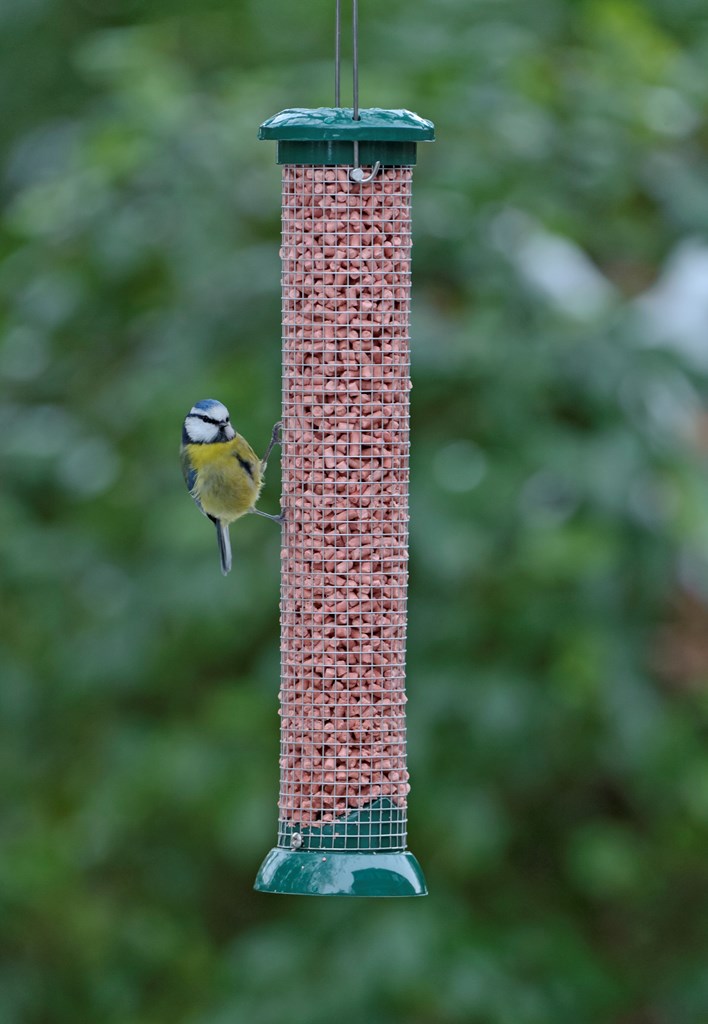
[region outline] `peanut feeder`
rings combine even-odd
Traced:
[[[284,524],[281,558],[281,729],[278,845],[265,857],[255,888],[265,892],[373,896],[425,895],[425,881],[415,857],[406,848],[406,809],[409,786],[406,762],[405,673],[409,458],[411,177],[418,142],[433,139],[433,124],[405,110],[334,108],[284,110],[260,126],[260,138],[276,140],[282,172],[283,431],[282,462]]]

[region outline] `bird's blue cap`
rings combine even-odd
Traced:
[[[194,408],[200,409],[205,411],[217,405],[222,405],[219,401],[212,399],[204,399],[206,400],[201,400],[194,404]]]

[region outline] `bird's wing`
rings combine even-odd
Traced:
[[[181,466],[186,485],[195,503],[201,512],[206,516],[208,516],[195,492],[195,488],[197,480],[197,472],[192,466],[186,451],[182,451],[181,456]]]
[[[256,473],[260,477],[261,462],[252,448],[242,435],[237,434],[232,444],[234,446],[233,453],[242,467],[248,474],[252,480],[256,480]]]

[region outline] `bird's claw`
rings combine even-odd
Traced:
[[[279,523],[281,526],[285,521],[285,513],[284,511],[277,515],[273,515],[262,511],[256,508],[250,509],[253,513],[270,520]]]
[[[261,469],[264,473],[267,466],[267,462],[274,445],[282,443],[282,421],[278,421],[273,428],[271,438],[266,451],[261,461]]]

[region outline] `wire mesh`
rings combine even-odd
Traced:
[[[411,167],[386,167],[367,185],[351,183],[348,167],[286,165],[283,169],[282,291],[283,295],[283,503],[285,519],[281,557],[281,720],[279,845],[319,849],[405,849],[406,842],[405,647],[408,540],[410,240]]]

